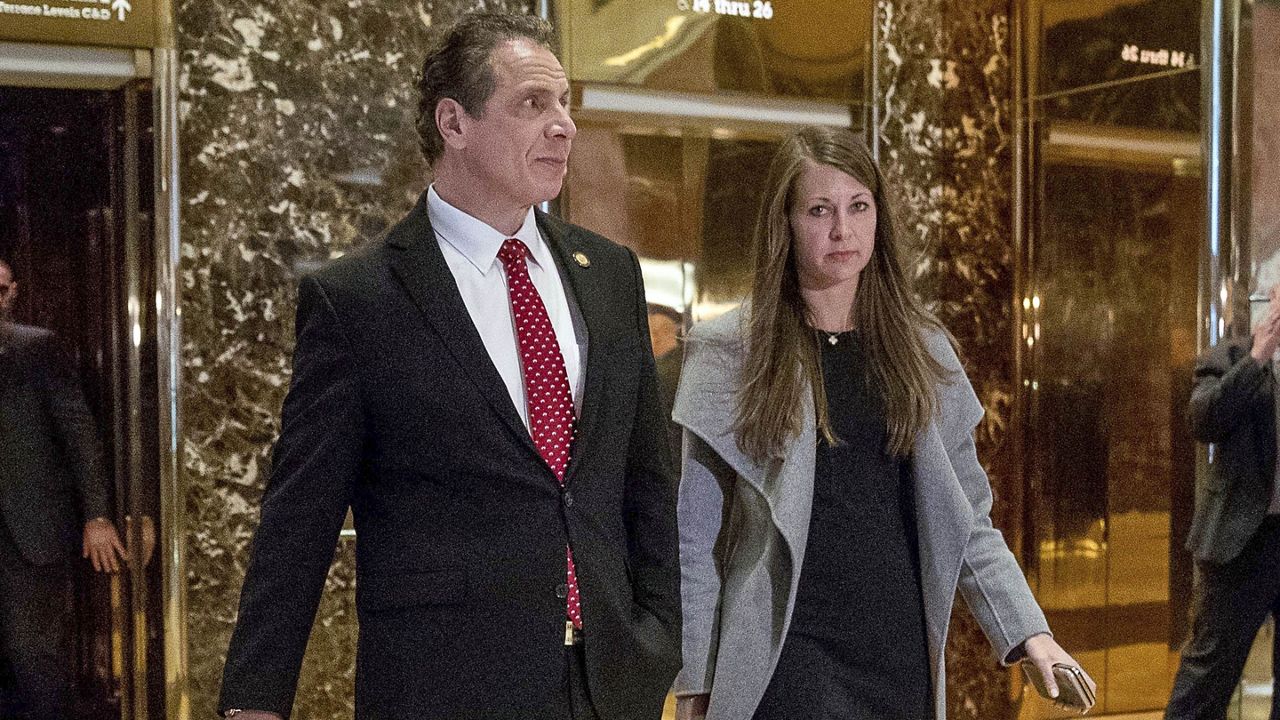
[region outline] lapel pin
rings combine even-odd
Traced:
[[[579,266],[586,268],[591,266],[591,262],[585,253],[579,251],[573,253],[573,258]]]

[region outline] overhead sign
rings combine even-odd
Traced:
[[[1130,63],[1153,65],[1175,68],[1182,68],[1196,65],[1194,53],[1180,50],[1158,49],[1144,49],[1132,44],[1126,44],[1122,47],[1120,55],[1121,60]]]
[[[0,0],[0,41],[6,41],[144,48],[155,45],[155,27],[154,0]]]

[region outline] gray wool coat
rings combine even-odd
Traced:
[[[745,355],[744,306],[694,328],[686,345],[686,360],[672,416],[684,429],[684,459],[678,506],[682,571],[684,668],[676,680],[677,695],[711,693],[707,720],[749,720],[765,693],[787,635],[806,545],[812,503],[817,434],[811,393],[806,392],[805,424],[782,458],[761,467],[738,450],[732,426],[740,366]],[[957,587],[985,633],[999,661],[1008,664],[1019,658],[1023,640],[1050,629],[1017,563],[989,516],[993,498],[987,477],[977,459],[973,431],[984,412],[947,337],[935,331],[926,336],[929,350],[954,376],[939,387],[940,412],[916,440],[911,460],[914,479],[924,606],[936,720],[946,720],[944,646]]]

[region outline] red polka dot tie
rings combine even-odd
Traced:
[[[566,369],[556,336],[543,301],[531,281],[527,265],[528,247],[518,239],[507,239],[498,254],[506,272],[510,302],[515,325],[519,354],[523,372],[530,431],[537,450],[562,486],[575,432],[575,408]],[[567,615],[575,628],[581,629],[580,599],[571,547],[567,547]]]

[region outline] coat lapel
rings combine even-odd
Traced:
[[[608,310],[605,302],[608,292],[605,275],[602,271],[580,266],[574,258],[574,253],[583,252],[573,228],[538,210],[536,215],[539,228],[551,249],[566,291],[571,292],[577,308],[585,324],[587,335],[587,356],[584,363],[585,380],[577,431],[570,461],[565,474],[566,485],[572,480],[586,449],[591,447],[603,392],[604,361],[603,356],[606,349],[603,342],[592,342],[590,338],[603,338],[601,314]]]
[[[392,269],[428,323],[436,332],[459,364],[468,370],[467,375],[517,442],[524,446],[541,462],[540,457],[529,433],[520,418],[503,381],[490,357],[462,299],[456,283],[437,244],[427,211],[426,193],[422,194],[417,206],[387,235],[386,244],[396,252],[391,253]]]
[[[973,527],[972,510],[952,466],[936,422],[932,422],[918,438],[913,449],[912,463],[922,588],[931,653],[938,658],[942,651],[941,643],[947,632],[954,596],[966,546]]]
[[[804,419],[800,433],[791,440],[776,471],[768,473],[764,489],[777,527],[787,543],[792,564],[791,595],[793,600],[798,586],[799,573],[807,543],[814,491],[817,442],[817,433],[812,391],[805,390],[802,410]]]

